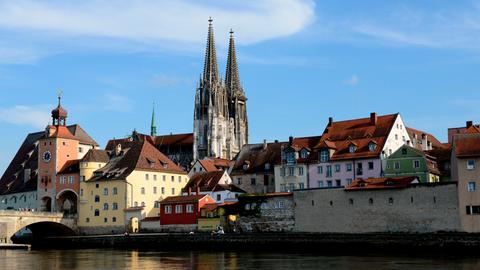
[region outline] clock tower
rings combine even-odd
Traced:
[[[57,174],[65,165],[69,161],[78,159],[79,142],[66,126],[67,112],[61,105],[61,97],[59,94],[58,101],[58,106],[51,111],[52,119],[52,124],[47,126],[43,137],[38,142],[38,162],[37,199],[39,203],[38,208],[43,211],[57,211],[59,207],[56,202],[57,200],[57,189],[56,184],[57,180]]]

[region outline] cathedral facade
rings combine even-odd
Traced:
[[[193,160],[202,159],[206,157],[212,157],[229,159],[233,159],[240,150],[243,145],[248,143],[248,122],[246,104],[247,99],[240,82],[234,42],[233,31],[230,31],[230,37],[228,55],[225,79],[220,78],[217,61],[212,21],[210,18],[209,25],[203,73],[197,86],[195,97],[194,122],[194,131]]]

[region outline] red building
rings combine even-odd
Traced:
[[[200,215],[200,210],[204,205],[209,204],[215,204],[215,200],[209,195],[205,194],[205,195],[172,196],[166,198],[160,202],[160,224],[162,228],[168,230],[173,229],[177,229],[182,230],[179,228],[175,228],[167,225],[195,225],[190,229],[195,229],[197,222],[197,220]]]

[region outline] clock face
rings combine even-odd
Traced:
[[[49,162],[51,159],[51,153],[49,151],[45,151],[43,155],[43,159],[45,162]]]

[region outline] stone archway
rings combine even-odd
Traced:
[[[77,213],[77,208],[78,196],[76,192],[70,189],[65,189],[60,192],[56,197],[57,208],[59,212],[62,212],[67,215],[76,215]]]
[[[52,211],[52,201],[51,197],[46,196],[41,199],[41,211],[50,212]]]

